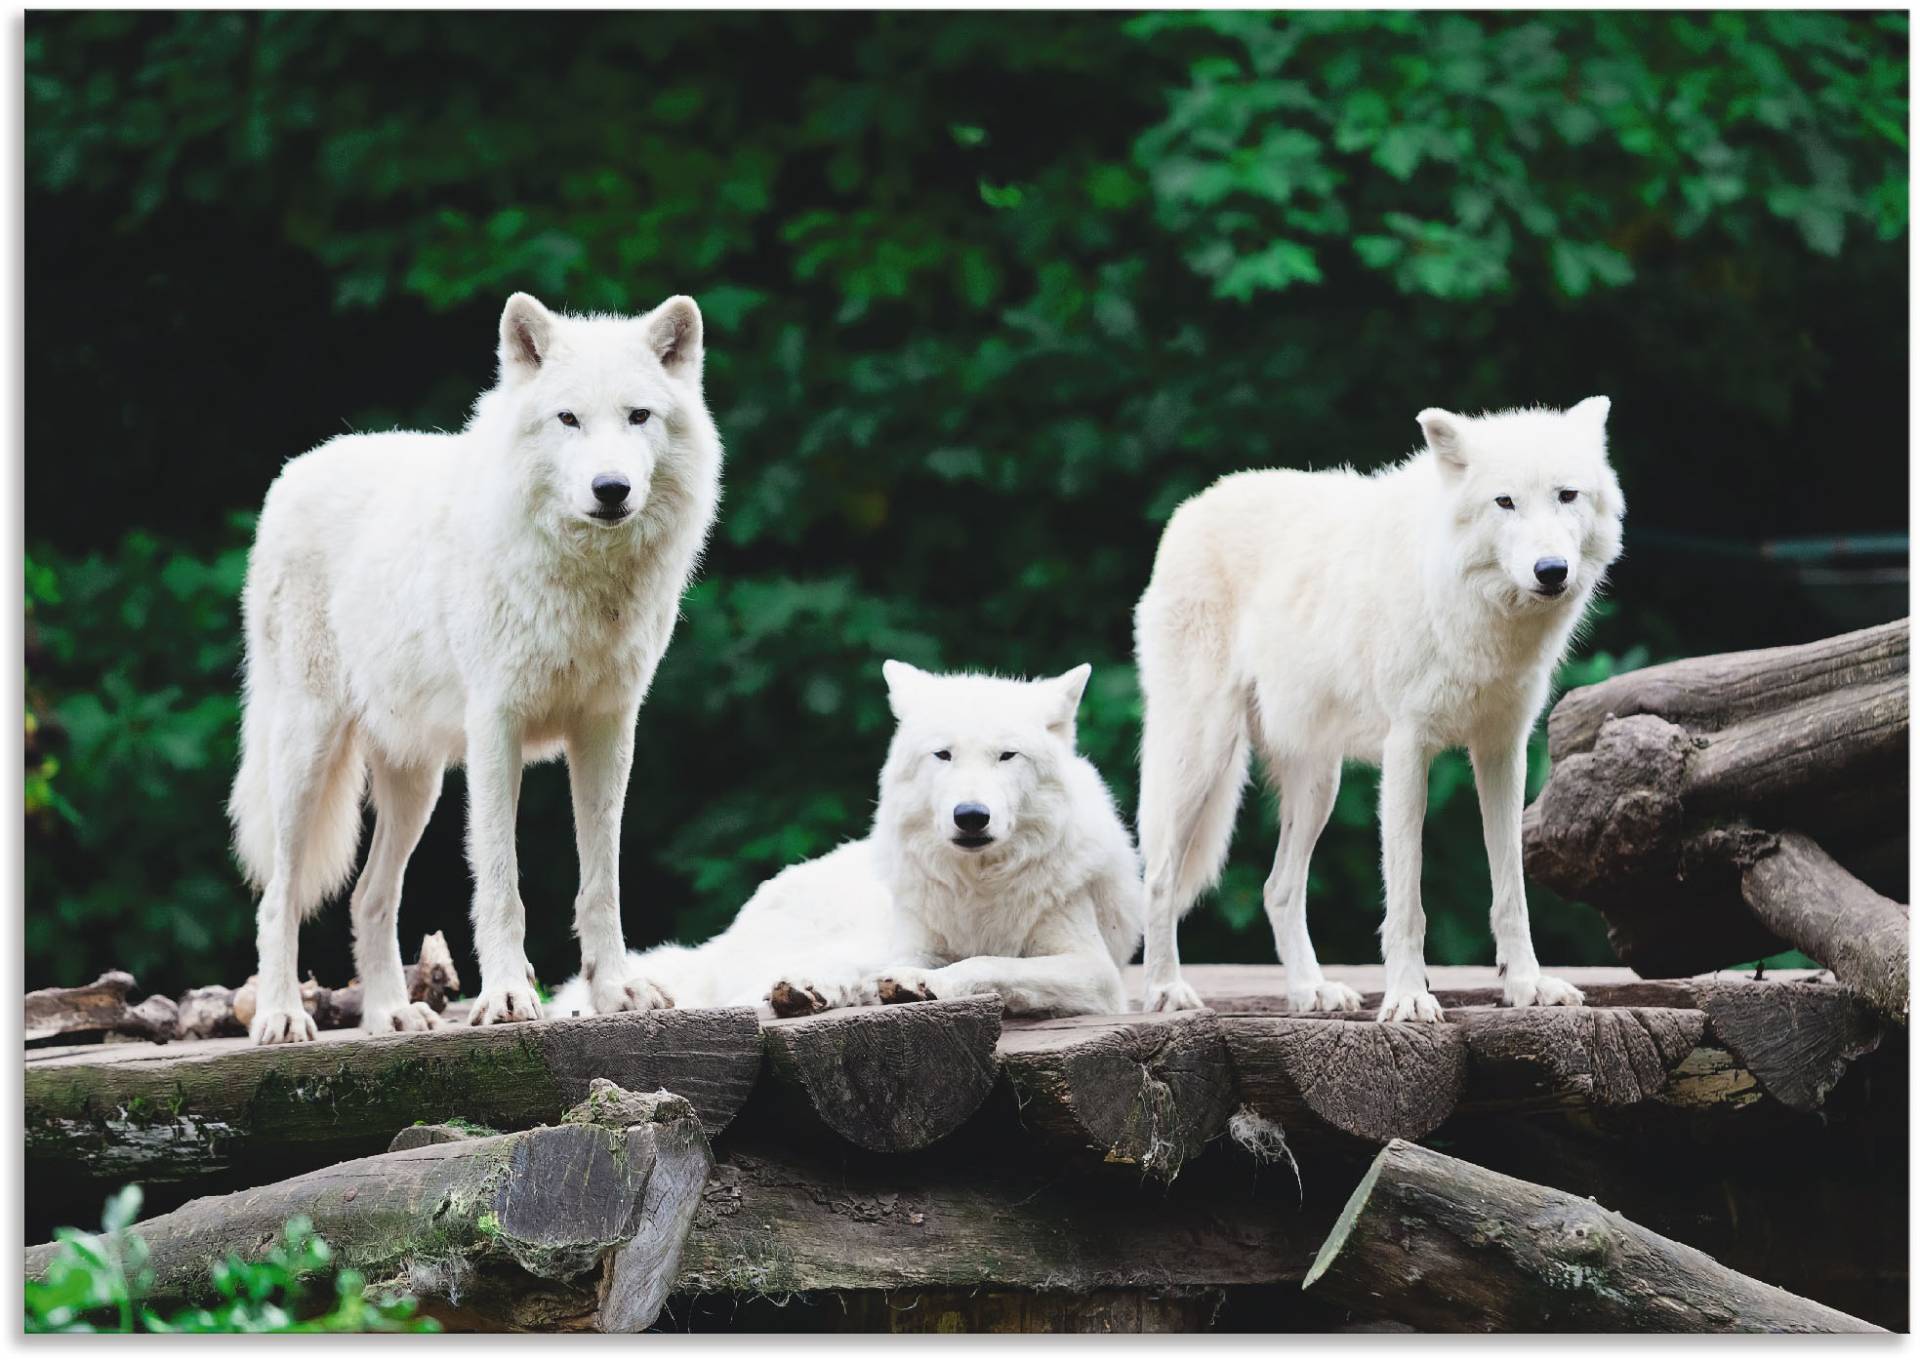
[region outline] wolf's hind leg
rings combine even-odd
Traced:
[[[314,1040],[318,1032],[301,999],[297,970],[298,933],[301,920],[321,903],[334,884],[321,881],[312,862],[316,839],[323,839],[345,814],[344,801],[351,799],[356,811],[361,793],[359,759],[350,722],[307,696],[290,696],[281,703],[271,722],[270,784],[272,809],[273,861],[257,912],[257,1003],[249,1034],[257,1045]]]
[[[442,785],[443,767],[399,767],[376,755],[371,760],[371,791],[377,815],[371,847],[351,900],[355,964],[363,986],[363,1026],[374,1033],[436,1029],[441,1021],[426,1003],[410,1002],[400,951],[397,926],[404,872],[438,800]]]
[[[1330,817],[1340,783],[1341,770],[1338,758],[1321,762],[1296,758],[1272,763],[1280,794],[1281,826],[1275,862],[1262,894],[1280,959],[1285,968],[1289,1003],[1295,1011],[1358,1010],[1360,995],[1346,985],[1325,980],[1308,933],[1306,895],[1310,856]]]

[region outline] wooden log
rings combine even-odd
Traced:
[[[1903,619],[1799,645],[1685,659],[1631,671],[1567,693],[1551,712],[1548,728],[1550,753],[1556,762],[1568,754],[1591,749],[1607,720],[1648,713],[1691,728],[1717,731],[1823,699],[1830,694],[1907,682],[1910,621]]]
[[[1025,1126],[1074,1147],[1093,1148],[1107,1162],[1138,1167],[1143,1174],[1170,1182],[1186,1162],[1223,1129],[1237,1104],[1232,1061],[1217,1017],[1207,1010],[1132,1021],[1087,1016],[1005,1024],[998,1051]]]
[[[1568,896],[1591,902],[1607,917],[1611,941],[1623,959],[1644,973],[1692,973],[1797,947],[1820,960],[1851,935],[1839,917],[1847,907],[1866,910],[1876,946],[1889,944],[1894,933],[1880,928],[1893,904],[1876,892],[1893,876],[1904,896],[1905,855],[1888,853],[1906,838],[1907,745],[1907,622],[1794,648],[1694,659],[1623,675],[1566,696],[1549,719],[1554,775],[1523,821],[1528,874]],[[1816,856],[1876,883],[1829,897],[1825,868],[1775,866],[1760,883],[1746,874],[1784,828]],[[1886,990],[1894,964],[1853,959]]]
[[[1702,1006],[1715,1035],[1742,1068],[1752,1073],[1766,1093],[1792,1110],[1811,1111],[1820,1106],[1854,1060],[1878,1048],[1885,1030],[1880,1016],[1863,999],[1842,988],[1804,983],[1752,983],[1712,986],[1703,989]]]
[[[174,1045],[163,1050],[74,1052],[28,1062],[25,1087],[29,1187],[46,1177],[86,1183],[185,1180],[217,1173],[302,1170],[384,1149],[400,1128],[459,1116],[508,1131],[547,1121],[586,1095],[592,1077],[607,1077],[632,1090],[679,1090],[716,1134],[733,1118],[757,1080],[762,1055],[758,1018],[750,1008],[662,1011],[346,1039],[331,1031],[309,1045],[263,1047],[226,1039]]]
[[[92,983],[78,987],[41,989],[25,995],[25,1039],[28,1043],[45,1042],[61,1036],[115,1034],[162,1042],[174,1039],[178,1007],[169,999],[155,994],[136,1005],[128,1000],[136,984],[132,974],[114,969],[102,974]]]
[[[1418,1138],[1438,1127],[1453,1111],[1465,1089],[1468,1048],[1458,1025],[1385,1024],[1309,1017],[1234,1016],[1220,1020],[1243,1102],[1291,1133],[1321,1125],[1376,1144],[1396,1137]]]
[[[1850,987],[1895,1021],[1905,1025],[1909,1011],[1909,907],[1874,892],[1803,834],[1787,832],[1743,851],[1742,894],[1755,915],[1776,935],[1827,966],[1839,982]]]
[[[421,1297],[424,1312],[465,1327],[637,1331],[651,1324],[678,1269],[680,1252],[712,1156],[691,1104],[674,1096],[655,1100],[645,1121],[611,1128],[584,1117],[574,1122],[494,1137],[435,1143],[347,1162],[252,1190],[197,1200],[136,1228],[150,1248],[151,1299],[194,1303],[212,1296],[211,1269],[229,1255],[256,1257],[278,1237],[288,1219],[304,1214],[330,1246],[337,1264],[360,1271],[376,1289],[400,1289]],[[28,1275],[43,1274],[54,1244],[27,1249]]]
[[[1703,1253],[1657,1234],[1588,1200],[1493,1172],[1397,1139],[1377,1156],[1317,1256],[1303,1286],[1366,1315],[1389,1317],[1429,1331],[1752,1332],[1828,1333],[1884,1331],[1859,1319],[1732,1271]]]
[[[235,990],[219,985],[210,985],[189,990],[179,998],[176,1037],[181,1040],[194,1040],[245,1036],[247,1028],[234,1014]]]
[[[1471,1063],[1474,1106],[1528,1109],[1624,1107],[1665,1096],[1676,1071],[1702,1046],[1707,1018],[1700,1011],[1665,1008],[1554,1008],[1465,1009],[1449,1014],[1460,1024]]]
[[[727,1136],[707,1184],[682,1259],[679,1294],[783,1297],[810,1292],[917,1288],[1054,1290],[1072,1293],[1117,1289],[1293,1284],[1299,1281],[1339,1203],[1329,1195],[1300,1210],[1292,1177],[1260,1177],[1240,1159],[1207,1157],[1166,1189],[1119,1191],[1101,1168],[1037,1157],[1029,1146],[1013,1157],[974,1161],[950,1144],[930,1152],[881,1158],[849,1149],[795,1148],[766,1130],[741,1129]]]
[[[839,1009],[811,1016],[769,1022],[764,1026],[768,1078],[788,1099],[786,1103],[860,1148],[889,1153],[917,1150],[946,1137],[972,1116],[993,1089],[999,1067],[994,1048],[1001,1032],[1001,1001],[992,995],[880,1007]]]

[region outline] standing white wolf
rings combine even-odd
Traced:
[[[1306,929],[1307,862],[1335,803],[1343,758],[1379,763],[1386,910],[1382,936],[1387,979],[1380,1019],[1438,1021],[1442,1012],[1426,986],[1420,876],[1428,766],[1439,749],[1466,745],[1475,770],[1493,889],[1491,923],[1509,1005],[1581,1004],[1577,989],[1540,973],[1529,931],[1520,845],[1527,739],[1572,632],[1621,547],[1624,500],[1606,455],[1607,398],[1594,396],[1566,411],[1518,410],[1470,418],[1431,408],[1418,414],[1427,447],[1382,473],[1267,471],[1231,475],[1182,505],[1169,522],[1136,617],[1138,663],[1146,704],[1139,823],[1149,899],[1145,957],[1149,1010],[1199,1007],[1179,973],[1174,923],[1221,872],[1253,746],[1280,794],[1280,846],[1263,896],[1295,1009],[1357,1009],[1354,990],[1323,978]]]
[[[241,761],[230,805],[237,854],[260,896],[256,1043],[313,1039],[316,1029],[301,1004],[296,968],[298,927],[351,873],[368,779],[378,817],[367,862],[351,897],[354,943],[368,1029],[419,1030],[437,1023],[428,1007],[409,1003],[398,946],[397,917],[403,872],[439,794],[445,766],[465,762],[469,791],[469,851],[481,991],[471,1017],[478,1024],[540,1017],[525,951],[514,825],[523,763],[567,754],[582,875],[574,925],[598,1010],[642,1009],[660,1000],[628,971],[618,901],[618,841],[638,709],[670,640],[682,594],[718,508],[721,444],[702,397],[703,321],[693,300],[676,296],[641,318],[564,316],[516,293],[501,318],[498,379],[459,434],[393,433],[340,437],[290,462],[271,488],[260,516],[243,597],[246,667]]]
[[[1075,713],[1090,671],[1085,664],[1055,679],[1027,682],[973,675],[935,676],[893,660],[883,667],[898,725],[881,775],[879,803],[870,837],[783,871],[760,887],[726,931],[697,948],[667,946],[632,956],[632,971],[685,1007],[771,1003],[778,1012],[800,1014],[829,1007],[998,993],[1010,1012],[1029,1014],[1117,1013],[1127,1009],[1121,970],[1139,945],[1143,905],[1137,855],[1109,794],[1093,764],[1075,752]],[[598,1009],[583,976],[562,987],[551,1006],[558,1015]]]

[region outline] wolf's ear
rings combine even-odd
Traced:
[[[930,677],[926,672],[901,661],[889,659],[883,663],[882,672],[888,687],[890,708],[897,720],[904,720],[913,695]]]
[[[1444,467],[1456,471],[1463,470],[1467,463],[1461,428],[1462,418],[1444,409],[1429,408],[1419,412],[1416,418],[1424,434],[1428,448],[1434,452]]]
[[[1566,415],[1573,418],[1587,421],[1597,426],[1604,427],[1610,412],[1610,399],[1605,396],[1593,396],[1583,400],[1567,410]]]
[[[1071,743],[1074,739],[1076,714],[1091,673],[1091,665],[1083,663],[1067,672],[1044,683],[1051,692],[1049,699],[1049,712],[1046,719],[1048,728]]]
[[[670,375],[699,381],[703,358],[703,318],[692,297],[678,295],[667,300],[645,318],[649,346]]]
[[[501,318],[499,356],[503,372],[516,378],[530,377],[540,368],[551,348],[555,324],[553,314],[533,297],[524,293],[516,293],[508,299]]]

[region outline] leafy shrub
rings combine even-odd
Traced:
[[[151,1288],[147,1245],[133,1225],[143,1199],[139,1186],[129,1185],[106,1201],[101,1232],[94,1234],[66,1228],[56,1231],[57,1248],[43,1278],[25,1284],[25,1328],[26,1332],[279,1333],[424,1332],[439,1331],[435,1320],[415,1317],[416,1304],[411,1298],[389,1295],[369,1299],[362,1276],[352,1269],[331,1270],[332,1251],[303,1216],[291,1219],[264,1257],[247,1262],[232,1254],[211,1268],[211,1281],[218,1303],[161,1316],[141,1301]]]

